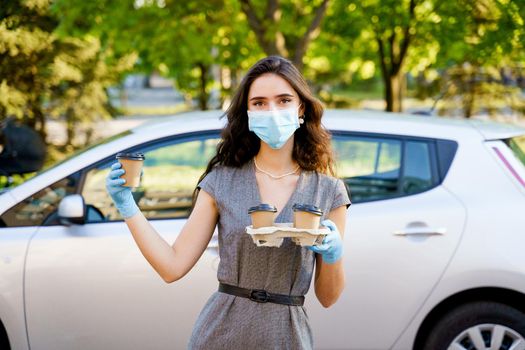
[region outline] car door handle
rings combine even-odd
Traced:
[[[393,231],[393,234],[399,236],[417,236],[415,235],[423,236],[438,235],[442,235],[446,233],[446,228],[442,227],[442,228],[420,227],[409,227],[407,228]]]

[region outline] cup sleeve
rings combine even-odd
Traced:
[[[332,210],[340,206],[345,205],[346,205],[346,209],[348,209],[352,203],[350,199],[350,195],[348,190],[345,184],[342,179],[337,179],[335,186],[334,196],[330,210]]]

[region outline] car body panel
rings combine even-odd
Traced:
[[[412,349],[414,338],[421,323],[430,310],[447,298],[459,292],[476,288],[492,287],[505,288],[525,294],[525,256],[522,251],[525,240],[525,204],[523,194],[517,190],[514,182],[504,170],[490,152],[478,152],[478,157],[473,160],[469,155],[475,149],[485,149],[473,140],[463,140],[462,147],[466,152],[459,152],[454,161],[459,169],[453,175],[446,178],[442,185],[457,197],[468,210],[465,233],[456,253],[443,277],[417,315],[395,345],[394,349]]]
[[[28,340],[26,332],[25,308],[24,303],[25,298],[24,291],[24,270],[27,247],[32,236],[36,231],[36,227],[9,227],[0,229],[0,318],[6,329],[12,349],[28,349]]]
[[[348,211],[344,242],[346,287],[337,303],[328,309],[322,307],[315,296],[313,285],[306,297],[306,306],[314,334],[315,347],[321,349],[411,349],[418,330],[427,313],[447,297],[469,288],[496,286],[525,293],[525,263],[522,252],[524,217],[524,195],[485,140],[523,134],[525,129],[476,124],[465,120],[367,111],[328,110],[322,124],[330,130],[351,135],[377,135],[455,140],[459,146],[449,170],[441,184],[423,192],[402,197],[352,204]],[[184,348],[198,314],[217,286],[217,231],[200,260],[184,278],[172,284],[165,283],[144,258],[124,223],[120,221],[67,226],[0,228],[0,315],[15,349],[28,349],[28,338],[33,348],[76,349],[109,348],[148,348],[153,338],[159,348]],[[101,162],[112,161],[115,153],[160,139],[205,132],[218,133],[225,122],[221,111],[206,111],[161,118],[132,129],[130,134],[95,147],[44,172],[0,196],[0,214],[22,200],[61,179]],[[173,243],[185,223],[184,219],[156,219],[149,221],[169,244]],[[445,233],[427,236],[400,236],[392,233],[414,222],[433,228],[446,228]]]
[[[188,275],[176,283],[168,284],[157,274],[140,252],[127,227],[120,222],[81,225],[41,227],[29,245],[26,273],[27,316],[28,331],[32,346],[38,348],[61,349],[150,348],[153,338],[157,349],[184,347],[197,315],[194,305],[203,305],[217,286],[216,279],[217,255],[212,244]],[[185,220],[151,220],[152,225],[169,244],[173,243],[184,224]],[[184,302],[191,295],[191,303]],[[198,289],[194,284],[198,280]]]
[[[348,211],[344,242],[345,256],[346,287],[337,304],[328,309],[322,308],[312,292],[307,295],[307,303],[315,341],[318,349],[353,349],[357,350],[378,349],[388,349],[407,325],[441,277],[463,233],[465,217],[465,211],[457,199],[441,188],[437,187],[416,195],[388,200],[358,204]],[[446,233],[442,235],[398,236],[392,233],[392,229],[403,229],[416,222],[434,228],[446,228]],[[443,225],[442,217],[448,217],[447,224]],[[377,336],[377,329],[381,329],[381,337]],[[377,278],[370,278],[373,274]]]

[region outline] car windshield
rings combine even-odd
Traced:
[[[521,135],[521,136],[514,137],[507,140],[507,144],[514,154],[518,160],[520,160],[523,165],[525,166],[525,135]]]

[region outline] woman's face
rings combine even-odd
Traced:
[[[298,107],[301,103],[298,95],[291,85],[283,78],[278,75],[271,73],[265,73],[254,80],[250,87],[248,95],[248,110],[253,111],[261,110],[284,109],[294,107]],[[303,108],[302,104],[298,114],[303,115]]]

